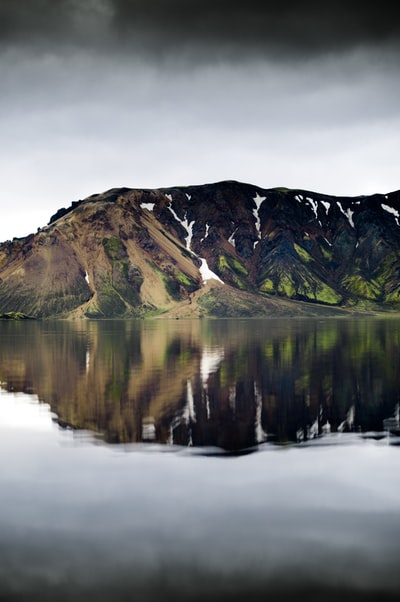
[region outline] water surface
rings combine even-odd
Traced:
[[[5,390],[37,394],[40,401],[49,404],[60,425],[94,431],[109,442],[151,442],[170,445],[217,446],[226,450],[243,450],[268,441],[279,443],[309,441],[325,433],[384,431],[384,421],[395,414],[400,398],[400,371],[398,365],[400,346],[400,322],[388,319],[294,320],[216,320],[69,322],[2,323],[0,345],[0,380]]]
[[[400,592],[400,496],[398,430],[400,322],[392,320],[215,320],[0,323],[0,600],[248,600],[285,599],[330,600],[397,600]]]

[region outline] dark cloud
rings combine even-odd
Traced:
[[[92,44],[106,48],[112,43],[126,51],[140,51],[150,55],[164,53],[227,53],[249,55],[270,53],[280,55],[301,56],[319,53],[344,51],[358,46],[400,46],[400,23],[395,13],[396,5],[388,2],[362,4],[356,0],[320,2],[313,0],[302,2],[297,0],[275,1],[245,0],[30,0],[2,0],[0,7],[0,35],[4,41],[50,41],[60,43]]]
[[[121,28],[144,30],[164,37],[173,36],[170,44],[178,43],[179,39],[208,42],[218,45],[228,44],[241,47],[244,52],[248,46],[267,49],[276,48],[302,51],[341,48],[361,44],[375,44],[398,41],[400,27],[398,19],[394,17],[394,7],[384,8],[381,3],[367,3],[363,5],[353,1],[339,2],[297,1],[224,0],[173,0],[161,2],[154,0],[136,0],[132,2],[121,0],[114,0],[115,20]]]
[[[20,0],[16,2],[12,0],[1,0],[0,7],[0,39],[3,47],[24,46],[44,48],[50,47],[54,49],[65,46],[65,44],[80,46],[102,45],[108,42],[107,30],[111,23],[113,11],[112,4],[109,0]]]
[[[0,33],[3,41],[15,40],[22,40],[25,38],[31,38],[35,36],[47,36],[65,31],[65,28],[69,26],[68,20],[72,15],[67,2],[55,2],[35,0],[21,0],[17,3],[12,0],[3,0],[0,5]]]

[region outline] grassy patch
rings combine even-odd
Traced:
[[[343,285],[349,293],[357,297],[361,297],[368,300],[378,300],[381,296],[381,292],[377,282],[373,280],[369,281],[365,279],[360,275],[352,275],[344,278],[342,282]]]
[[[186,291],[190,293],[198,289],[198,283],[190,278],[186,273],[177,270],[177,271],[170,274],[167,274],[154,264],[148,261],[148,265],[156,272],[168,294],[174,301],[179,301],[186,297]]]
[[[305,273],[296,273],[292,274],[281,271],[264,279],[259,287],[260,292],[271,294],[276,294],[290,298],[322,303],[330,305],[337,305],[342,302],[342,296],[328,285],[311,274]]]
[[[154,264],[150,262],[147,262],[156,273],[159,277],[166,291],[171,298],[176,301],[180,301],[182,297],[180,287],[180,283],[174,278],[169,276]]]
[[[178,302],[181,298],[181,294],[180,287],[179,283],[175,280],[171,278],[169,278],[165,275],[163,275],[163,279],[165,287],[170,297]]]
[[[311,256],[304,248],[299,245],[295,243],[294,244],[294,248],[299,257],[306,263],[308,263],[312,261],[312,257]]]
[[[327,261],[331,261],[333,254],[333,252],[330,247],[328,250],[325,246],[321,245],[320,244],[320,248],[323,258]]]
[[[396,289],[391,291],[390,293],[386,294],[384,299],[385,303],[392,303],[396,304],[400,303],[400,287]]]
[[[188,292],[192,292],[198,289],[198,283],[183,272],[179,271],[176,271],[174,275],[176,279]]]
[[[92,305],[85,313],[85,315],[87,318],[96,319],[101,318],[104,316],[103,315],[100,311],[96,305]]]
[[[189,277],[185,274],[182,272],[177,272],[175,275],[176,278],[182,285],[187,286],[191,286],[193,283]]]
[[[218,269],[222,274],[225,270],[229,270],[229,271],[233,270],[236,274],[244,276],[248,276],[248,270],[238,261],[234,257],[225,255],[221,253],[218,258],[218,264],[217,262]]]
[[[111,261],[115,261],[124,259],[127,257],[127,253],[126,248],[122,241],[118,237],[112,236],[114,237],[105,237],[102,241],[103,247],[107,255]]]
[[[123,316],[126,311],[126,307],[117,292],[112,289],[103,289],[98,291],[98,304],[99,310],[104,317],[114,317]]]
[[[97,288],[97,303],[98,311],[105,317],[116,317],[121,316],[126,312],[126,308],[125,304],[118,293],[114,288],[111,282],[110,275],[108,274],[103,276]]]
[[[235,258],[229,255],[226,255],[221,253],[218,258],[217,267],[217,272],[225,281],[229,282],[234,286],[244,291],[252,291],[253,289],[247,280],[248,274],[248,270]]]
[[[342,302],[342,296],[329,286],[323,282],[319,281],[314,295],[314,299],[319,302],[324,303],[331,305],[336,305]]]
[[[282,274],[277,286],[277,291],[282,294],[290,298],[296,296],[297,292],[293,278],[288,274]]]
[[[0,313],[0,319],[11,320],[20,320],[33,319],[33,318],[27,315],[22,312],[7,312],[5,313]]]
[[[275,292],[275,287],[273,282],[271,279],[267,278],[262,284],[260,287],[260,291],[268,293],[272,293]]]

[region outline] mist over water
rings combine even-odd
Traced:
[[[268,597],[316,600],[394,600],[399,595],[400,507],[396,413],[400,388],[397,360],[400,342],[400,324],[395,320],[265,320],[0,323],[0,600],[264,600]]]

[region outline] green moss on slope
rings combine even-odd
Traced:
[[[101,315],[105,317],[122,316],[126,313],[126,306],[120,295],[118,293],[114,288],[111,282],[109,275],[105,275],[100,280],[97,287],[97,308]]]
[[[327,284],[310,273],[298,271],[290,273],[279,270],[269,276],[262,281],[259,287],[260,292],[271,294],[275,294],[289,298],[304,300],[332,305],[337,305],[342,302],[342,296]]]
[[[313,260],[310,254],[302,247],[296,243],[293,244],[293,245],[296,252],[299,256],[305,263],[309,263]]]
[[[248,278],[249,273],[246,267],[231,255],[220,253],[217,262],[217,272],[225,282],[229,283],[241,290],[251,292],[253,289],[249,283]]]
[[[377,300],[382,297],[380,288],[377,282],[373,280],[369,281],[364,278],[360,275],[350,275],[345,277],[342,281],[343,286],[352,296],[359,297],[370,300]]]
[[[127,257],[127,253],[126,248],[122,241],[118,237],[112,236],[114,237],[105,237],[102,241],[103,247],[107,255],[111,261],[121,260]]]

